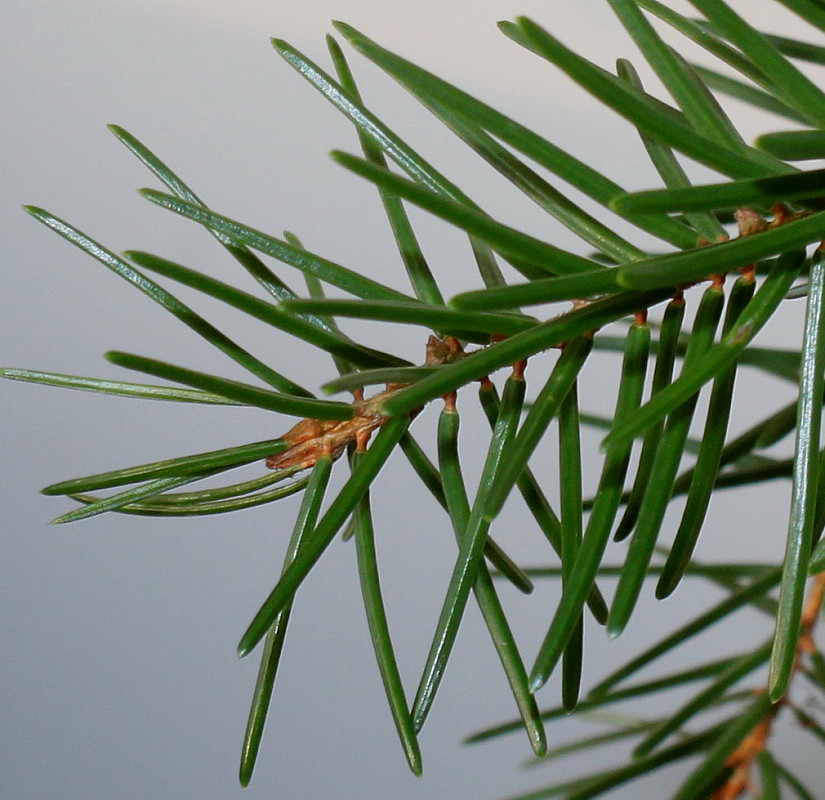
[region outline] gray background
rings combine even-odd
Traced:
[[[277,435],[292,423],[257,411],[172,406],[8,383],[0,387],[3,453],[0,657],[0,798],[78,798],[491,798],[541,785],[593,764],[593,758],[526,772],[518,766],[529,750],[521,734],[469,749],[459,746],[463,734],[512,715],[511,702],[477,613],[471,610],[423,738],[425,777],[407,775],[372,661],[351,545],[335,542],[299,596],[256,777],[246,793],[236,783],[237,757],[258,656],[237,662],[234,644],[272,584],[297,504],[291,501],[235,515],[169,522],[111,515],[64,527],[46,526],[69,505],[35,491],[56,480]],[[631,188],[656,184],[632,132],[551,69],[498,34],[495,20],[526,12],[605,67],[633,50],[604,3],[483,2],[429,6],[420,2],[224,2],[13,2],[0,8],[3,34],[2,227],[2,364],[86,375],[129,377],[100,358],[108,348],[132,351],[243,379],[242,372],[151,303],[21,212],[21,202],[44,206],[117,250],[151,250],[233,281],[233,265],[201,230],[142,201],[131,189],[155,183],[104,126],[118,122],[155,149],[216,209],[274,233],[292,229],[310,249],[404,289],[403,276],[373,190],[326,159],[331,148],[357,149],[352,129],[270,49],[268,36],[283,37],[323,64],[328,19],[338,17],[515,116]],[[413,693],[454,555],[448,527],[401,460],[390,464],[375,495],[382,573],[400,666]],[[482,166],[394,84],[353,55],[367,103],[489,211],[555,243],[574,246],[572,239]],[[700,554],[706,557],[780,558],[787,484],[718,498]],[[326,359],[176,286],[173,290],[250,348],[313,388],[331,374]],[[588,681],[718,596],[695,582],[642,616],[614,643],[592,636]],[[414,211],[424,247],[447,295],[478,285],[464,238]],[[529,601],[502,587],[529,662],[559,588],[547,583]],[[743,617],[670,663],[688,663],[760,640],[770,632],[762,619]],[[549,553],[514,503],[502,517],[495,534],[525,563],[544,563]],[[789,386],[758,381],[744,372],[737,397],[751,410],[766,410],[793,396]],[[581,393],[589,410],[608,410],[615,363],[607,358],[589,370]],[[781,751],[815,783],[823,777],[819,754],[802,734],[787,730]],[[791,304],[766,341],[797,342],[802,305]],[[410,329],[398,342],[398,353],[420,362],[425,337]],[[761,20],[783,33],[800,29],[796,22],[762,2]],[[777,124],[761,116],[739,115],[747,136]],[[554,743],[588,729],[586,722],[548,730]],[[422,441],[431,441],[435,408],[415,422]],[[363,339],[387,335],[362,323],[348,328]],[[466,441],[467,461],[477,463],[483,443]],[[463,405],[469,429],[478,418],[470,397]],[[552,681],[539,700],[553,705],[558,689]],[[651,798],[663,797],[658,779],[649,788]],[[605,764],[622,757],[608,749]]]

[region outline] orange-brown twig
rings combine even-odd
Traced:
[[[711,800],[734,800],[751,788],[750,773],[754,762],[759,754],[766,748],[773,720],[780,707],[779,703],[773,706],[769,715],[763,719],[752,729],[728,758],[724,764],[732,770],[726,781],[711,795]],[[814,652],[813,630],[817,622],[825,593],[825,571],[814,577],[803,608],[794,671],[798,671],[801,657]]]
[[[352,442],[364,448],[370,434],[388,419],[377,410],[386,398],[402,388],[405,384],[389,384],[385,390],[364,400],[362,388],[353,391],[353,417],[345,421],[321,420],[306,418],[301,420],[281,437],[289,445],[288,449],[266,458],[266,466],[272,469],[293,469],[302,470],[312,467],[323,454],[337,459]],[[443,339],[431,335],[427,342],[425,364],[432,365],[450,363],[463,355],[461,344],[455,337],[448,336]]]
[[[734,800],[751,787],[750,776],[751,766],[759,754],[765,749],[770,732],[772,721],[777,709],[774,705],[770,714],[758,723],[746,736],[725,762],[725,766],[733,769],[725,783],[717,789],[711,797],[711,800]]]
[[[286,433],[281,438],[289,444],[289,449],[266,458],[266,466],[272,469],[306,469],[312,467],[322,455],[330,455],[334,459],[338,458],[349,444],[369,434],[385,422],[386,418],[376,410],[386,397],[398,390],[399,386],[393,386],[365,400],[356,400],[353,405],[355,413],[351,419],[342,421],[330,420],[302,419]]]

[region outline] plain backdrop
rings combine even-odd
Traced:
[[[385,798],[496,798],[553,782],[580,770],[621,761],[624,751],[609,748],[579,760],[523,770],[528,745],[522,733],[470,748],[459,743],[472,730],[512,717],[512,703],[478,614],[471,608],[421,742],[426,774],[419,780],[408,773],[389,717],[367,635],[352,545],[336,540],[299,593],[256,775],[246,791],[236,781],[238,755],[258,654],[238,662],[234,645],[277,575],[297,500],[217,518],[170,521],[111,515],[61,527],[46,524],[71,504],[36,494],[40,487],[65,478],[276,436],[292,423],[258,410],[186,407],[7,383],[0,387],[2,438],[0,597],[0,797],[12,800],[155,800]],[[131,378],[100,357],[109,349],[131,351],[242,379],[243,372],[143,296],[20,211],[22,202],[42,206],[69,220],[114,250],[151,250],[254,291],[253,285],[202,230],[143,201],[133,189],[157,183],[104,127],[120,123],[158,153],[215,209],[275,234],[291,229],[312,250],[404,290],[404,275],[373,189],[326,158],[332,148],[358,151],[353,129],[274,52],[268,38],[277,35],[327,66],[324,37],[337,17],[516,117],[632,189],[657,185],[634,132],[552,69],[498,33],[495,21],[526,13],[603,66],[635,52],[604,2],[487,1],[468,3],[225,0],[9,1],[2,4],[2,281],[0,285],[0,363],[118,380]],[[409,694],[413,695],[455,554],[449,526],[401,459],[393,460],[373,494],[384,585],[399,662]],[[491,172],[390,80],[354,53],[351,59],[369,106],[491,213],[562,246],[582,246]],[[719,497],[702,543],[700,557],[778,560],[782,554],[787,484]],[[669,601],[655,606],[648,586],[644,610],[621,638],[609,644],[597,630],[591,638],[585,684],[720,596],[705,584],[691,582]],[[315,390],[333,372],[327,359],[196,294],[173,290],[250,349]],[[465,238],[420,212],[411,212],[427,255],[447,295],[479,286]],[[548,581],[527,599],[501,586],[527,661],[533,657],[559,589]],[[771,633],[764,619],[745,615],[669,661],[670,667],[751,646]],[[523,563],[548,564],[552,556],[514,503],[496,526],[496,535]],[[793,388],[743,372],[737,400],[758,414],[793,398]],[[421,362],[426,336],[362,323],[347,326],[353,334]],[[815,786],[825,778],[816,746],[796,730],[785,730],[779,752]],[[610,411],[616,362],[604,357],[585,376],[581,394],[589,411]],[[772,3],[740,3],[766,26],[792,34],[802,27]],[[802,303],[789,305],[764,341],[796,346]],[[747,136],[784,124],[730,104]],[[662,787],[687,769],[680,765],[665,777],[615,796],[662,798]],[[485,444],[472,435],[463,444],[472,486]],[[549,726],[552,744],[593,729],[579,721]],[[431,447],[436,408],[415,422],[421,440]],[[595,482],[597,435],[586,437],[588,481]],[[466,429],[484,429],[468,397]],[[539,697],[544,706],[557,702],[553,680]],[[540,467],[554,496],[552,462]],[[282,275],[297,287],[301,279],[284,266]]]

